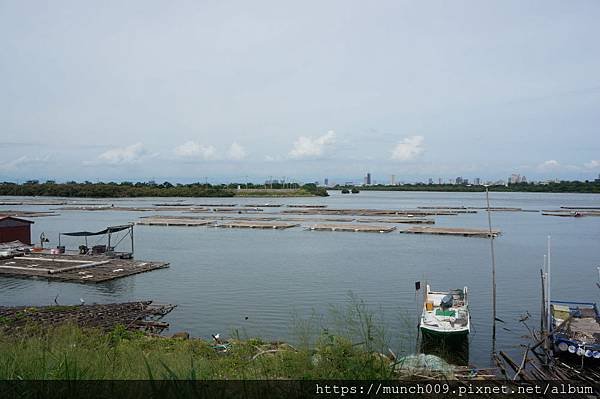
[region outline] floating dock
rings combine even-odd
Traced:
[[[571,210],[563,209],[558,210],[542,210],[542,215],[547,216],[573,217],[590,216],[600,216],[600,210],[577,210],[575,209]]]
[[[400,233],[415,234],[424,234],[445,235],[449,235],[469,237],[489,237],[490,233],[488,229],[461,228],[449,227],[436,227],[420,226],[416,226],[405,230],[400,230]],[[492,230],[492,235],[495,237],[502,233],[498,230]]]
[[[8,209],[9,210],[0,210],[0,215],[6,216],[21,217],[31,218],[40,217],[58,216],[61,214],[52,211],[48,212],[28,211]]]
[[[291,205],[287,205],[287,207],[296,208],[327,208],[327,205],[318,205],[300,204],[289,204]]]
[[[458,215],[459,211],[445,210],[423,210],[419,209],[415,210],[400,210],[378,209],[320,209],[311,208],[307,209],[303,209],[285,210],[281,212],[285,214],[308,215],[341,215],[364,216],[396,216],[417,217],[441,215]]]
[[[395,230],[397,228],[392,226],[375,225],[353,224],[317,224],[309,227],[308,226],[308,230],[321,231],[330,231],[353,232],[361,232],[384,233],[388,233]]]
[[[363,223],[383,223],[404,224],[433,224],[436,222],[432,219],[412,218],[386,218],[382,219],[356,219],[356,222]]]
[[[33,253],[28,255],[12,257],[0,260],[0,277],[39,278],[51,280],[81,283],[99,283],[154,270],[168,267],[169,263],[161,262],[139,261],[128,259],[113,258],[100,255],[95,256],[83,255],[52,255],[45,253]]]
[[[194,226],[202,226],[213,223],[209,220],[192,218],[174,217],[161,217],[159,218],[143,218],[135,223],[138,225],[157,226],[187,226],[185,227]]]
[[[68,206],[56,208],[56,210],[85,211],[123,211],[146,212],[178,211],[208,212],[211,210],[200,206],[177,206],[164,206],[142,207],[104,206]]]
[[[232,208],[213,208],[212,211],[214,212],[241,213],[254,213],[263,212],[263,209],[254,207],[242,207],[236,208],[230,207]]]
[[[226,222],[218,223],[214,225],[215,227],[226,228],[236,228],[259,229],[286,229],[299,226],[300,225],[295,223],[273,222],[262,222],[240,221],[232,221],[230,222]]]

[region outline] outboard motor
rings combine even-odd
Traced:
[[[449,295],[446,295],[441,299],[440,306],[443,309],[447,309],[452,307],[453,305],[453,297],[451,294],[447,294]]]

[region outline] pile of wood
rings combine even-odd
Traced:
[[[552,352],[549,336],[555,332],[553,330],[549,334],[533,330],[528,327],[531,337],[530,343],[522,346],[526,349],[520,359],[515,360],[502,350],[492,355],[502,375],[508,380],[532,383],[547,381],[571,381],[581,383],[594,388],[596,396],[600,394],[600,369],[567,363]],[[523,317],[521,321],[526,325]],[[558,326],[555,330],[562,327]]]
[[[159,333],[169,327],[168,323],[158,321],[174,309],[176,305],[160,304],[155,304],[151,301],[142,301],[134,302],[69,306],[18,307],[0,307],[0,329],[6,333],[14,333],[31,324],[46,327],[50,327],[66,323],[72,323],[81,327],[92,328],[98,328],[108,332],[112,330],[120,324],[129,330],[140,330],[155,333]]]

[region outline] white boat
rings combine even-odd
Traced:
[[[450,336],[467,335],[470,331],[470,316],[468,306],[468,293],[467,288],[452,290],[445,292],[441,292],[431,291],[430,286],[427,284],[424,299],[423,310],[420,322],[420,329],[423,334]]]

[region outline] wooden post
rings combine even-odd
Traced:
[[[134,226],[132,223],[130,228],[131,246],[131,250],[132,256],[133,258],[134,250],[134,236],[133,232]]]
[[[489,231],[489,235],[491,248],[492,266],[492,291],[493,321],[492,330],[493,350],[495,353],[496,324],[496,267],[495,263],[494,242],[494,237],[492,229],[491,220],[491,215],[489,197],[489,190],[486,185],[486,194],[487,210]]]

